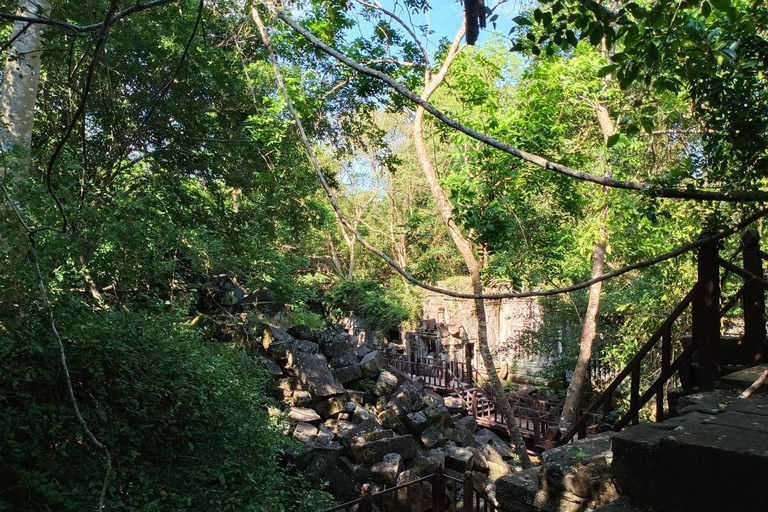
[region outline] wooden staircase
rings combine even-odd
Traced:
[[[742,255],[743,268],[719,256],[718,241],[708,242],[700,247],[697,260],[698,279],[685,297],[599,397],[579,419],[572,429],[558,440],[559,446],[584,436],[586,425],[597,417],[609,418],[616,403],[616,395],[628,392],[629,406],[612,426],[612,430],[619,431],[629,424],[638,425],[640,410],[655,399],[655,419],[658,423],[675,412],[675,401],[679,396],[699,391],[712,391],[722,373],[722,369],[731,363],[753,366],[764,362],[766,357],[766,329],[765,292],[768,288],[768,282],[764,278],[764,261],[768,260],[768,255],[760,249],[758,232],[751,230],[743,234],[740,248],[734,256]],[[728,349],[727,338],[721,337],[721,319],[741,301],[743,311],[744,335]],[[692,325],[690,339],[679,348],[672,346],[673,328],[690,306]],[[722,289],[727,279],[733,275],[744,281],[732,297],[722,298]],[[682,393],[670,396],[666,391],[667,384],[677,376],[682,386]],[[641,391],[642,375],[659,375]],[[676,348],[679,354],[673,357]]]

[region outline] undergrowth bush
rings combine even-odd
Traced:
[[[409,313],[398,300],[388,295],[378,283],[370,280],[355,280],[353,281],[341,281],[330,288],[323,299],[331,315],[337,318],[345,316],[351,312],[360,317],[371,329],[384,333],[398,328],[400,324],[409,318]]]
[[[325,495],[309,489],[279,461],[289,441],[267,415],[268,399],[263,390],[266,378],[259,362],[238,350],[201,340],[197,331],[185,327],[179,316],[121,312],[81,313],[60,318],[74,388],[84,417],[93,433],[112,452],[113,468],[106,495],[106,511],[281,511],[314,511],[325,502]],[[0,510],[57,510],[76,511],[95,510],[105,471],[103,454],[89,442],[73,413],[55,344],[42,313],[30,316],[22,331],[0,333],[0,483]]]

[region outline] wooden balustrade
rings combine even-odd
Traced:
[[[718,256],[717,242],[701,246],[698,255],[698,275],[697,282],[669,316],[579,420],[575,426],[559,440],[559,444],[567,443],[583,431],[587,421],[602,407],[604,416],[608,417],[613,407],[613,395],[629,377],[629,408],[611,428],[619,430],[630,424],[638,424],[640,410],[655,396],[655,420],[662,421],[665,416],[665,386],[678,371],[685,391],[689,392],[695,388],[702,390],[711,390],[720,374],[720,321],[741,300],[744,307],[744,333],[741,356],[745,364],[758,364],[766,359],[766,333],[765,292],[768,288],[768,281],[764,279],[763,263],[768,257],[759,248],[757,231],[747,231],[742,237],[742,247],[735,255],[742,254],[744,269]],[[692,330],[691,341],[673,361],[672,327],[689,305],[692,310]],[[642,363],[661,340],[659,375],[641,395]],[[744,279],[744,283],[731,298],[723,302],[720,288],[731,274]],[[691,362],[695,352],[697,356],[697,373],[691,371]]]
[[[325,512],[373,512],[375,508],[382,512],[405,512],[431,510],[433,512],[496,512],[497,509],[490,497],[482,490],[474,489],[472,472],[465,472],[462,478],[456,478],[445,473],[442,467],[438,467],[434,474],[383,490],[377,493],[372,493],[370,485],[362,485],[360,498],[326,510]],[[431,487],[431,500],[427,499],[428,494],[425,488],[427,482]]]

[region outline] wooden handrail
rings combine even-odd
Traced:
[[[656,379],[644,394],[637,399],[637,411],[641,408],[650,401],[650,400],[666,382],[669,379],[664,379],[664,374]],[[691,358],[697,347],[693,341],[689,346],[685,348],[682,352],[669,367],[669,373],[672,374],[676,371]],[[613,430],[618,431],[625,427],[633,418],[632,409],[622,416],[613,427]]]
[[[585,427],[588,420],[600,407],[610,403],[613,393],[630,374],[639,371],[640,365],[643,359],[665,333],[670,330],[672,325],[691,303],[699,287],[698,282],[691,289],[685,297],[624,368],[614,379],[599,397],[564,436],[558,441],[558,446],[570,442],[577,433]],[[637,410],[631,407],[627,414],[636,414]],[[671,374],[666,376],[668,380]]]
[[[747,283],[744,283],[734,295],[732,298],[727,301],[719,311],[720,319],[740,300],[744,293]]]
[[[761,285],[764,289],[768,290],[768,281],[748,271],[743,269],[732,263],[727,261],[722,258],[718,258],[719,265],[728,270],[738,275],[744,279],[748,281],[753,281]]]
[[[388,496],[394,494],[395,505],[399,504],[398,492],[405,489],[409,490],[418,485],[423,490],[425,482],[429,482],[432,487],[432,504],[423,503],[423,498],[427,493],[421,493],[422,499],[421,506],[425,508],[430,504],[433,512],[449,512],[444,506],[446,501],[445,486],[446,482],[451,482],[453,486],[453,506],[451,510],[461,510],[465,512],[480,512],[480,505],[482,501],[484,511],[496,512],[497,508],[494,503],[484,491],[474,487],[471,472],[466,472],[461,480],[446,474],[441,466],[434,473],[403,484],[397,485],[374,494],[370,493],[369,485],[364,485],[361,490],[361,497],[325,510],[324,512],[351,512],[357,506],[358,512],[372,512],[373,506],[377,502],[383,504]],[[464,493],[463,508],[461,508],[457,498],[459,485]],[[441,493],[436,491],[442,489]]]

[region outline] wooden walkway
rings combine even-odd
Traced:
[[[424,357],[409,358],[403,354],[386,354],[386,362],[388,366],[415,379],[421,379],[425,385],[447,397],[453,397],[459,402],[462,410],[476,419],[478,425],[491,429],[506,432],[506,421],[491,393],[479,384],[483,379],[472,367],[460,361],[444,361],[439,359]],[[534,450],[543,451],[547,428],[558,426],[560,414],[560,404],[552,401],[509,393],[507,396],[510,401],[519,429]]]

